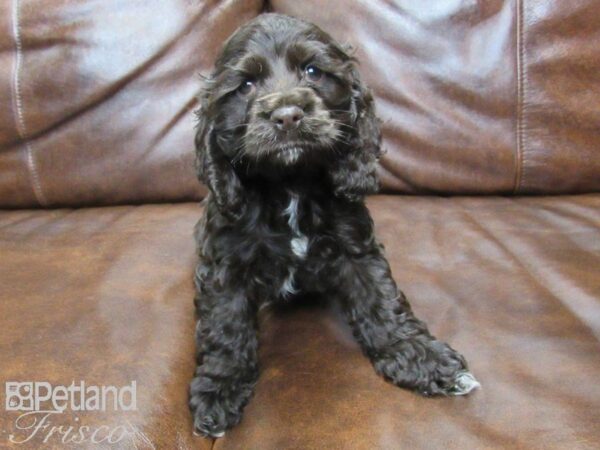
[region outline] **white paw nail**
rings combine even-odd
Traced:
[[[224,436],[225,432],[224,431],[220,431],[222,432],[213,433],[208,436],[214,438],[219,438]],[[196,436],[202,437],[206,437],[205,435],[200,433],[195,429],[193,431],[193,435]]]
[[[455,380],[455,384],[450,393],[452,395],[465,395],[476,389],[482,386],[470,372],[462,372],[456,376]]]

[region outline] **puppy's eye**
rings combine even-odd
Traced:
[[[243,81],[241,85],[239,86],[238,91],[240,94],[245,96],[251,94],[255,89],[255,84],[254,80],[248,79],[244,81]]]
[[[314,82],[318,82],[322,78],[323,74],[323,72],[317,67],[313,65],[307,65],[304,71],[306,78],[310,81]]]

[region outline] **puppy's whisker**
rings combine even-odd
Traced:
[[[351,125],[340,122],[335,122],[335,125],[341,127],[347,128],[351,130],[356,131],[356,127],[355,127]]]
[[[214,131],[221,132],[225,132],[233,130],[246,126],[250,125],[250,123],[242,123],[234,126],[223,128],[219,128]]]
[[[352,130],[356,130],[356,127],[352,125],[342,122],[336,119],[330,119],[330,122],[335,125],[338,126],[347,128]]]
[[[328,112],[333,112],[346,114],[350,114],[350,111],[339,109],[329,109]]]

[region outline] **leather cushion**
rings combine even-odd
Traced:
[[[0,99],[6,99],[0,112],[0,207],[86,205],[177,201],[201,198],[205,192],[195,176],[193,137],[195,120],[193,112],[200,83],[199,74],[208,72],[223,42],[239,25],[256,16],[263,7],[259,0],[221,3],[211,1],[157,0],[141,2],[124,2],[116,0],[67,2],[33,2],[13,0],[0,3],[0,44],[4,50],[0,55]]]
[[[599,338],[600,334],[600,195],[546,198],[456,198],[376,196],[368,202],[398,284],[407,294],[416,313],[428,323],[433,333],[464,353],[483,388],[467,398],[425,399],[386,383],[376,376],[335,307],[302,306],[284,311],[265,311],[261,319],[261,378],[241,425],[215,442],[215,449],[374,448],[557,448],[584,449],[597,447],[600,442]],[[139,411],[78,414],[83,425],[114,425],[128,421],[144,433],[158,448],[209,448],[210,442],[191,435],[191,419],[186,405],[187,385],[193,373],[193,273],[195,262],[192,229],[202,210],[195,204],[0,212],[0,355],[0,383],[43,379],[59,385],[82,379],[89,383],[121,386],[137,379]],[[14,432],[15,412],[0,415],[0,429]],[[72,425],[74,418],[67,415],[54,423]]]
[[[520,0],[393,2],[378,0],[366,2],[329,1],[325,9],[319,1],[272,0],[273,11],[294,15],[313,21],[338,39],[355,45],[365,79],[375,92],[378,112],[383,120],[384,145],[388,153],[381,161],[380,170],[385,192],[452,193],[558,193],[591,192],[600,190],[600,135],[597,124],[600,120],[600,105],[597,94],[600,90],[600,4],[594,0],[540,2]]]
[[[539,2],[509,0],[402,2],[334,0],[330,2],[273,0],[269,8],[313,21],[339,39],[356,45],[363,75],[374,91],[379,114],[383,119],[384,144],[388,153],[379,164],[384,192],[505,194],[594,192],[600,189],[599,133],[600,107],[596,94],[600,89],[600,3],[594,0]],[[0,110],[0,207],[15,207],[159,202],[198,199],[206,193],[196,181],[193,166],[194,98],[199,86],[198,73],[208,74],[221,44],[238,26],[260,13],[264,5],[259,0],[221,3],[179,0],[140,2],[41,2],[14,0],[0,3],[0,99],[6,107]]]

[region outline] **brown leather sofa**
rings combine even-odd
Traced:
[[[278,0],[266,5],[259,1],[149,0],[57,1],[7,0],[0,3],[0,291],[0,382],[4,385],[0,417],[0,448],[249,449],[595,449],[600,448],[600,55],[600,3],[596,0],[433,0],[425,2]],[[186,389],[193,372],[193,273],[195,262],[192,229],[200,214],[203,193],[193,172],[193,113],[199,73],[207,73],[222,42],[237,26],[267,9],[306,18],[356,46],[364,77],[374,90],[388,153],[379,164],[384,192],[367,200],[397,280],[431,330],[464,353],[483,388],[467,398],[424,399],[378,379],[334,306],[305,305],[280,312],[265,312],[261,320],[261,378],[242,423],[216,442],[193,436]],[[83,381],[89,386],[126,386],[136,381],[135,410],[78,411],[73,407],[47,416],[12,410],[11,383],[44,382],[63,387]]]

